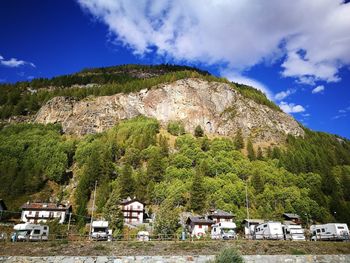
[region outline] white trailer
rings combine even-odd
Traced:
[[[301,225],[297,225],[291,224],[289,225],[282,225],[282,228],[285,241],[286,240],[305,241],[306,239],[305,240],[304,230]]]
[[[317,225],[311,225],[310,228],[311,236],[311,240],[315,241],[320,240],[336,240],[334,241],[341,240],[349,240],[349,230],[347,224],[341,223],[327,223],[329,224]]]
[[[91,238],[95,240],[108,240],[111,238],[112,234],[112,229],[111,231],[108,227],[109,225],[108,221],[104,221],[100,220],[102,221],[93,221],[92,223],[92,227]]]
[[[219,222],[219,223],[212,225],[211,236],[212,239],[222,239],[226,240],[231,239],[235,239],[236,237],[236,224],[232,222]]]
[[[12,236],[12,241],[44,241],[48,240],[49,231],[49,227],[46,225],[35,224],[29,223],[21,223],[23,224],[18,224],[14,226],[14,231],[15,231]]]
[[[282,224],[279,222],[265,222],[267,223],[260,224],[256,226],[254,230],[254,234],[253,238],[256,239],[265,239],[280,240],[284,239],[283,231],[282,228]]]

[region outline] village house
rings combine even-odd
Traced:
[[[61,224],[65,222],[66,218],[72,211],[71,205],[67,205],[51,203],[44,203],[34,202],[32,203],[28,202],[21,207],[22,211],[21,218],[22,223],[23,222],[38,223],[42,222],[44,223],[50,220],[57,219]]]
[[[284,219],[284,223],[287,224],[291,225],[292,224],[297,224],[297,225],[301,224],[301,220],[299,215],[292,213],[285,213],[282,215]]]
[[[143,224],[143,221],[145,210],[145,204],[137,199],[135,198],[131,199],[129,196],[128,198],[121,201],[120,206],[121,209],[124,217],[124,222],[133,225]]]
[[[244,223],[244,233],[246,238],[248,239],[252,239],[255,227],[256,226],[265,222],[264,220],[260,219],[244,219],[242,223],[243,225]]]
[[[218,209],[216,210],[212,210],[211,209],[210,214],[207,215],[208,219],[210,219],[214,221],[215,223],[224,222],[233,222],[234,215],[228,212]]]
[[[199,237],[204,236],[211,231],[211,226],[216,223],[212,220],[201,216],[191,216],[187,218],[186,224],[190,233],[192,237]]]

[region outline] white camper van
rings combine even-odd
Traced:
[[[235,239],[236,237],[236,224],[232,222],[219,222],[219,223],[212,225],[211,236],[212,239],[222,239],[226,240],[231,239]]]
[[[286,240],[292,240],[301,241],[305,241],[306,239],[305,240],[304,230],[301,225],[295,225],[291,224],[289,225],[282,225],[282,228],[285,241]]]
[[[91,238],[95,240],[107,240],[111,238],[112,234],[112,229],[111,231],[108,227],[109,224],[108,221],[104,221],[100,220],[102,221],[93,221],[92,223],[92,227]]]
[[[349,230],[347,224],[341,223],[328,223],[330,224],[316,225],[311,225],[310,228],[311,236],[311,240],[315,241],[318,240],[349,240]]]
[[[283,234],[282,225],[280,222],[265,222],[267,223],[260,224],[255,227],[254,234],[254,239],[269,239],[280,240],[284,238]]]
[[[23,224],[18,224],[14,226],[15,233],[13,235],[13,241],[41,241],[48,240],[49,231],[49,227],[47,225],[43,225],[28,223],[21,223]]]

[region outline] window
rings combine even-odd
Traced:
[[[265,227],[263,228],[267,227],[267,224],[266,224],[262,226]]]
[[[325,232],[325,229],[322,229],[322,232]]]
[[[40,230],[39,229],[35,229],[33,233],[34,234],[40,234]]]
[[[32,211],[29,211],[29,215],[33,214],[32,213]]]
[[[198,226],[201,230],[202,226],[202,225],[198,225]]]
[[[340,229],[344,229],[344,227],[343,226],[339,226],[336,228]]]
[[[42,229],[47,230],[47,226],[43,226],[45,227]]]
[[[320,233],[321,232],[320,229],[317,229],[317,233]]]

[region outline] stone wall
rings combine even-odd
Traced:
[[[204,263],[215,258],[214,256],[206,255],[200,256],[124,256],[120,257],[116,256],[81,257],[62,256],[42,257],[0,257],[0,263],[67,263],[182,263],[186,262],[197,263]],[[249,255],[244,257],[245,262],[250,263],[315,263],[319,262],[346,263],[350,263],[350,255],[273,255]]]

